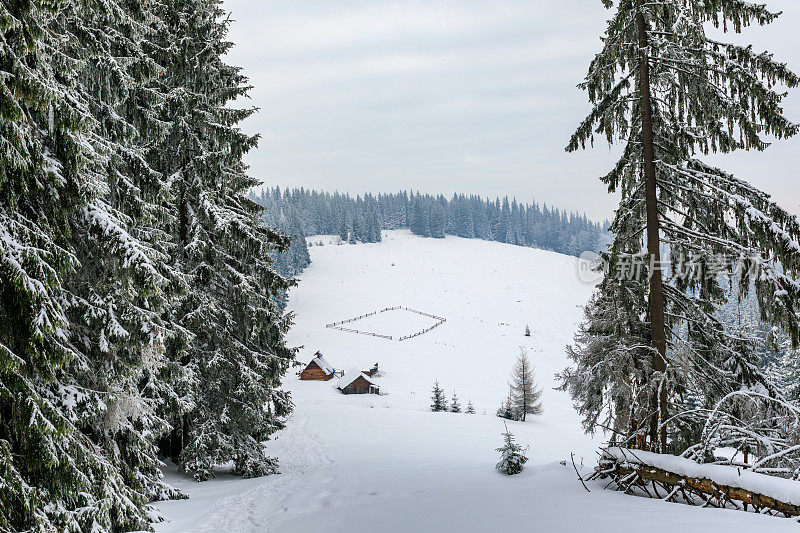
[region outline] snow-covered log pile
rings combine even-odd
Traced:
[[[606,448],[594,478],[610,478],[619,490],[629,492],[639,489],[650,496],[670,500],[682,499],[688,503],[719,507],[731,507],[769,514],[781,513],[786,516],[800,516],[800,481],[771,476],[732,466],[715,464],[701,464],[683,457],[615,447]],[[659,488],[667,492],[663,495],[659,492]]]

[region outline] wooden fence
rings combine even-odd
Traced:
[[[401,341],[413,338],[424,334],[446,322],[445,318],[402,306],[395,306],[386,308],[356,317],[328,324],[326,324],[326,328],[364,335],[391,340],[393,340],[393,336],[383,335],[366,331],[362,331],[350,328],[342,327],[345,324],[351,323],[362,319],[382,313],[401,309],[436,320],[437,322],[430,327],[410,335],[400,337],[398,340]]]
[[[422,330],[413,334],[405,336],[399,338],[399,341],[403,341],[409,339],[422,335],[430,331],[447,321],[445,318],[423,312],[405,307],[403,307],[404,310],[415,313],[419,315],[431,318],[437,321],[437,322],[428,328]]]

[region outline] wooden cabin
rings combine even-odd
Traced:
[[[357,369],[354,369],[346,372],[344,376],[339,381],[337,385],[338,389],[344,394],[379,394],[380,390],[378,384],[365,374]]]
[[[377,362],[373,367],[368,370],[361,371],[369,377],[372,377],[379,372],[379,366]]]
[[[326,381],[332,379],[336,374],[335,370],[324,358],[320,352],[317,352],[309,364],[300,372],[300,380],[322,380]]]

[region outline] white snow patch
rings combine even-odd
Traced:
[[[571,465],[557,464],[575,452],[578,468],[595,466],[600,439],[585,435],[567,394],[555,390],[554,374],[567,364],[564,353],[593,289],[577,280],[576,258],[539,250],[477,240],[417,238],[404,231],[390,231],[380,244],[312,246],[312,263],[290,296],[290,309],[298,314],[288,342],[305,348],[299,359],[306,362],[319,349],[334,368],[368,368],[378,361],[383,376],[379,381],[387,396],[340,394],[332,382],[301,381],[289,373],[284,381],[297,406],[287,428],[268,444],[269,453],[281,459],[281,475],[239,481],[226,474],[200,485],[170,470],[166,478],[192,497],[187,501],[157,503],[168,521],[154,526],[157,531],[303,532],[312,531],[341,532],[364,528],[380,532],[517,531],[618,533],[620,529],[653,533],[797,531],[795,522],[729,510],[704,509],[627,496],[590,483],[588,494],[577,480]],[[521,446],[530,446],[530,460],[521,474],[509,477],[495,471],[504,423],[493,414],[506,395],[510,370],[522,345],[527,349],[543,392],[544,414],[527,422],[507,422]],[[326,323],[399,303],[447,317],[447,323],[421,336],[400,343],[325,328]],[[449,400],[455,389],[463,406],[471,399],[477,415],[429,412],[431,386],[437,377]],[[531,325],[532,337],[524,337],[525,324]]]

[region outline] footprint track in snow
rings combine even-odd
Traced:
[[[307,415],[295,412],[286,429],[279,434],[280,474],[265,477],[264,482],[240,494],[223,498],[217,501],[213,509],[203,520],[198,532],[226,531],[247,532],[274,532],[278,516],[293,514],[293,503],[297,494],[306,490],[313,476],[316,486],[321,483],[331,487],[335,486],[336,476],[331,474],[328,467],[333,464],[319,435],[311,429]],[[315,506],[320,506],[322,510],[330,505],[331,491],[316,489],[313,501]],[[304,506],[303,511],[309,510]]]

